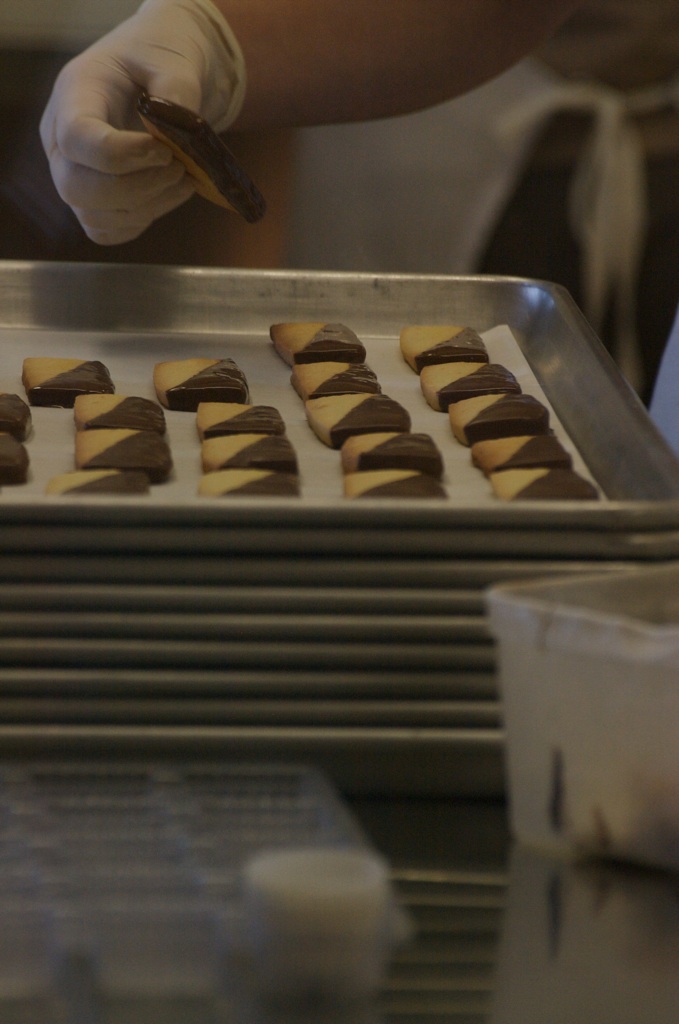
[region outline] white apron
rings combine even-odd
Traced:
[[[531,58],[468,95],[418,114],[363,124],[301,130],[290,256],[291,266],[384,272],[471,273],[530,155],[535,138],[547,120],[560,111],[583,111],[593,114],[592,138],[573,175],[569,208],[570,222],[582,251],[584,312],[597,331],[608,307],[614,302],[618,327],[614,357],[633,388],[642,387],[641,366],[635,335],[635,288],[646,228],[645,154],[633,115],[658,109],[670,102],[679,106],[679,81],[624,94],[607,86],[567,81]]]

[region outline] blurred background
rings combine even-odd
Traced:
[[[674,0],[591,0],[542,53],[468,96],[415,115],[370,123],[229,136],[229,144],[268,199],[268,215],[254,227],[196,197],[147,231],[141,239],[110,249],[89,242],[53,187],[38,135],[38,122],[59,68],[74,54],[132,12],[139,0],[110,0],[105,6],[81,0],[25,0],[19,5],[5,5],[0,20],[0,258],[132,262],[263,268],[285,267],[380,272],[508,274],[554,281],[565,286],[579,303],[633,385],[647,399],[676,309],[679,277],[679,11]]]

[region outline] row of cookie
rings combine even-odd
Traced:
[[[31,432],[31,410],[19,395],[7,393],[0,393],[0,485],[26,483],[29,465],[29,455],[24,443]]]
[[[105,491],[138,493],[148,489],[148,484],[166,481],[173,467],[169,447],[162,437],[167,430],[163,410],[151,400],[138,396],[122,396],[106,394],[80,394],[74,400],[76,473],[59,475],[48,483],[48,493]],[[197,415],[197,425],[202,444],[202,465],[205,473],[228,468],[264,469],[297,474],[297,459],[289,441],[284,435],[285,427],[278,411],[270,407],[217,403],[200,403]],[[26,483],[30,458],[23,442],[30,431],[31,410],[19,396],[4,394],[0,396],[0,427],[7,427],[0,430],[0,484]],[[98,470],[96,478],[82,474]]]
[[[154,401],[138,396],[120,396],[113,394],[88,393],[75,396],[72,402],[75,422],[74,456],[75,470],[55,476],[48,481],[46,489],[47,494],[75,494],[86,493],[136,494],[148,491],[150,484],[164,483],[172,473],[173,461],[167,437],[164,412]]]
[[[31,404],[74,408],[76,421],[75,471],[49,480],[47,493],[137,493],[147,490],[149,484],[166,480],[173,466],[169,446],[160,436],[166,432],[163,410],[148,399],[135,396],[117,396],[108,368],[100,362],[65,359],[41,359],[36,357],[24,360],[23,381]],[[251,435],[224,440],[218,440],[216,426],[202,444],[202,464],[206,477],[200,482],[199,493],[210,495],[232,493],[298,493],[296,456],[286,437],[267,438],[256,416]],[[159,402],[170,410],[196,411],[201,404],[222,403],[244,405],[250,397],[245,375],[232,359],[197,359],[158,362],[154,368],[153,379]]]
[[[170,449],[163,437],[166,427],[163,410],[149,399],[134,396],[80,395],[74,403],[76,471],[51,479],[47,493],[137,493],[148,489],[149,483],[160,483],[167,479],[172,467]],[[209,496],[232,493],[255,493],[295,494],[299,492],[296,454],[285,433],[283,420],[275,408],[237,403],[208,403],[199,403],[196,413],[196,425],[201,444],[201,464],[204,475],[199,484],[199,493]]]
[[[249,402],[248,384],[243,372],[232,359],[189,358],[185,359],[159,362],[153,368],[153,381],[159,404],[170,410],[195,411],[200,401]],[[33,406],[72,408],[78,395],[114,394],[116,389],[109,370],[102,361],[51,357],[28,357],[23,360],[22,380],[29,402]]]
[[[453,433],[458,440],[471,448],[472,461],[488,478],[497,497],[507,500],[528,499],[597,499],[597,489],[573,469],[571,456],[551,430],[548,409],[534,397],[524,394],[514,374],[501,364],[491,362],[483,339],[472,329],[455,325],[406,327],[401,333],[400,344],[403,356],[419,377],[424,398],[433,409],[447,412]]]
[[[299,467],[296,452],[286,433],[285,423],[278,409],[272,406],[236,403],[202,402],[197,408],[196,423],[201,443],[201,453],[203,476],[199,483],[199,495],[214,497],[230,495],[293,496],[300,494]]]
[[[340,450],[345,497],[446,497],[441,483],[443,460],[437,447],[429,435],[411,433],[411,416],[401,404],[383,394],[376,374],[365,362],[366,348],[347,325],[312,322],[289,322],[271,325],[270,335],[276,351],[291,368],[291,384],[304,402],[307,421],[318,438],[329,447]]]

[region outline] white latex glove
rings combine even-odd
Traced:
[[[117,244],[136,238],[154,221],[188,199],[194,192],[192,180],[167,148],[144,131],[135,108],[140,89],[185,106],[202,116],[217,131],[224,131],[239,113],[245,91],[245,69],[241,50],[225,19],[210,0],[145,0],[137,12],[66,65],[57,78],[41,122],[40,132],[54,181],[61,198],[72,207],[89,238],[101,244]]]

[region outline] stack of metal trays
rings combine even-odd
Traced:
[[[303,465],[301,499],[197,499],[193,483],[182,493],[182,472],[194,473],[199,450],[193,425],[184,432],[196,449],[179,455],[175,480],[140,498],[53,498],[44,495],[44,474],[72,469],[72,415],[66,410],[35,410],[30,482],[0,492],[0,739],[6,753],[226,754],[231,759],[289,758],[320,764],[346,792],[487,795],[503,791],[502,724],[495,682],[494,652],[484,613],[483,590],[496,581],[599,568],[620,571],[641,561],[678,558],[679,465],[566,292],[548,283],[504,278],[247,271],[83,264],[0,263],[0,390],[22,393],[21,360],[28,355],[103,358],[123,392],[139,382],[130,376],[141,360],[154,361],[220,353],[244,364],[254,401],[280,405]],[[365,341],[369,357],[389,379],[401,327],[409,323],[465,323],[483,332],[507,324],[527,366],[603,495],[598,502],[505,502],[457,497],[449,479],[447,501],[342,499],[338,456],[312,436],[285,366],[268,341],[271,323],[298,320],[346,323]],[[400,371],[424,426],[442,416],[426,407],[413,373],[400,359]]]

